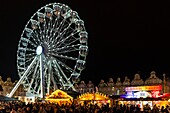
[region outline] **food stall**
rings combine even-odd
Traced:
[[[104,94],[97,92],[95,93],[88,93],[82,94],[76,99],[78,103],[82,105],[85,104],[96,104],[100,106],[101,105],[106,104],[104,105],[108,104],[111,105],[111,101],[113,100]]]
[[[165,92],[162,96],[162,93],[161,95],[162,87],[161,85],[156,85],[154,86],[137,86],[127,87],[125,88],[126,94],[119,96],[124,99],[121,101],[119,101],[123,104],[138,105],[139,105],[141,109],[142,109],[144,105],[148,104],[151,108],[155,105],[166,106],[168,103],[169,102],[162,97],[169,97],[167,96],[168,94],[165,95]]]
[[[65,104],[71,104],[73,101],[73,97],[72,97],[65,92],[61,90],[57,90],[55,91],[50,95],[45,98],[45,101],[52,103],[56,103],[60,105]]]

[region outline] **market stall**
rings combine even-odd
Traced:
[[[126,93],[122,95],[119,96],[123,99],[120,101],[122,105],[123,104],[138,105],[139,105],[139,106],[142,110],[144,105],[145,106],[147,103],[151,108],[155,105],[164,106],[165,108],[168,103],[168,99],[170,94],[168,93],[164,93],[162,94],[161,92],[163,88],[162,89],[162,85],[153,85],[151,86],[136,86],[126,87],[125,90]]]
[[[111,101],[113,100],[104,94],[97,92],[95,93],[86,93],[81,95],[77,98],[77,102],[82,105],[83,104],[99,104],[97,105],[107,104],[111,105]]]
[[[61,90],[58,90],[54,91],[51,95],[47,96],[45,100],[48,102],[52,103],[56,103],[60,105],[65,104],[71,104],[73,101],[73,97],[72,97],[65,92]]]

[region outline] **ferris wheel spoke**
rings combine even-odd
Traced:
[[[57,81],[58,78],[58,80],[60,85],[64,86],[65,82],[64,79],[63,79],[61,74],[60,74],[59,70],[55,64],[53,65],[55,72],[55,74],[58,76],[55,77]]]
[[[35,33],[37,35],[35,35],[38,43],[39,45],[42,41],[42,39],[41,35],[43,34],[38,34],[38,33],[35,29]]]
[[[45,61],[47,61],[49,62],[47,62],[46,62],[46,66],[48,69],[48,74],[47,72],[48,79],[48,83],[47,84],[48,88],[48,92],[50,89],[50,85],[52,81],[54,89],[55,91],[57,88],[56,82],[53,75],[52,66],[52,62],[50,59],[49,61],[46,59],[46,57],[44,57]],[[48,93],[49,95],[49,92]]]
[[[58,18],[59,20],[59,16],[55,17],[54,16],[53,14],[53,18],[55,18],[54,21],[53,26],[52,24],[52,28],[50,32],[50,36],[49,37],[55,36],[56,33],[55,28],[58,24],[59,23]],[[53,32],[54,32],[54,33],[53,34]]]
[[[56,66],[59,71],[60,72],[61,72],[65,80],[67,80],[68,83],[68,79],[66,75],[56,60],[53,60],[54,65]]]
[[[59,21],[60,17],[60,16],[55,17],[54,15],[52,16],[56,19],[54,19],[53,29],[52,27],[51,31],[54,31],[55,34],[57,31],[57,26],[59,26],[60,19]],[[53,33],[53,35],[54,35],[54,34]]]
[[[49,83],[48,79],[49,81],[49,77],[48,74],[49,76],[48,72],[48,68],[45,64],[44,67],[44,87],[48,88],[46,89],[49,90],[48,83]]]
[[[56,33],[53,34],[53,36],[51,36],[50,41],[50,43],[53,43],[55,38],[57,40],[62,40],[57,38],[62,37],[63,37],[64,34],[68,28],[65,28],[60,34],[59,32],[57,36],[55,35]],[[70,23],[69,27],[71,25]]]
[[[62,51],[63,52],[64,51],[71,50],[75,51],[73,50],[78,50],[80,45],[82,44],[77,44],[75,45],[66,45],[68,46],[64,45],[62,46],[64,47],[57,48],[54,46],[51,47],[51,51],[52,50],[51,52],[54,52],[54,51],[58,52]]]
[[[30,82],[32,77],[31,76],[34,71],[34,65],[35,65],[37,64],[33,64],[30,68],[30,70],[26,76],[28,77],[25,77],[25,81],[26,83],[24,84],[27,84],[27,91],[30,85]],[[36,62],[36,61],[35,60],[35,62]]]
[[[39,36],[41,41],[43,41],[43,35],[44,35],[41,25],[40,26],[41,22],[38,26],[39,30],[39,34],[40,32]]]
[[[66,82],[64,85],[68,88],[73,87],[73,85],[70,81],[70,77],[67,77],[66,75],[56,60],[54,60],[55,63],[58,68],[61,72]]]
[[[52,10],[52,9],[48,7],[45,7],[46,19],[45,17],[44,28],[44,32],[45,36],[43,37],[45,37],[47,42],[49,42],[49,35],[51,34],[49,34],[51,30],[52,26],[52,22],[53,18],[52,17],[52,12],[51,14]]]
[[[50,88],[51,80],[51,76],[50,76],[52,71],[51,68],[52,67],[47,65],[47,69],[48,71],[46,75],[47,77],[47,94],[50,94]],[[49,63],[49,65],[50,65],[50,64]]]
[[[63,30],[63,31],[59,33],[59,34],[56,38],[56,40],[57,38],[59,42],[62,38],[58,39],[60,37],[64,37],[63,36],[67,31],[70,27],[72,23],[68,24],[68,26],[64,29]],[[54,39],[53,37],[52,39]]]
[[[36,75],[35,81],[35,85],[34,85],[33,89],[36,93],[40,92],[37,90],[41,87],[39,87],[40,82],[39,78],[40,72],[38,71]]]
[[[44,77],[46,84],[48,80],[47,81],[48,75],[48,68],[45,64],[44,67],[44,75],[45,79]]]
[[[79,51],[80,44],[76,44],[78,45],[67,46],[61,47],[63,48],[56,49],[56,52],[60,54],[63,53],[67,53],[75,51]]]
[[[52,41],[57,44],[60,43],[61,44],[61,42],[66,40],[66,38],[69,38],[70,36],[73,36],[74,34],[76,34],[76,30],[73,30],[71,33],[69,33],[70,35],[65,38],[63,37],[64,33],[66,33],[67,30],[68,30],[68,28],[71,29],[71,27],[70,26],[71,24],[69,24],[67,28],[63,30],[63,33],[61,33],[55,38],[54,39],[57,39],[55,41]],[[67,33],[68,34],[68,33]],[[60,38],[59,37],[60,37]],[[59,38],[59,39],[58,38]]]
[[[36,78],[36,74],[38,69],[39,63],[39,59],[35,67],[35,69],[32,76],[28,90],[30,90],[32,86],[32,85]]]
[[[62,19],[64,20],[63,23],[59,29],[59,34],[63,34],[64,31],[68,30],[68,27],[69,29],[72,24],[72,22],[69,23],[66,19]]]
[[[61,32],[64,25],[66,21],[66,19],[63,19],[59,25],[58,28],[56,25],[57,28],[54,30],[57,31],[54,33],[55,35],[53,35],[54,38],[55,36],[57,41],[58,40],[58,36],[56,38],[56,34],[57,33],[59,34],[57,35],[63,34]]]
[[[70,81],[69,80],[69,79],[64,72],[60,66],[55,59],[54,62],[62,74],[65,80],[66,80],[66,84],[64,85],[71,87],[72,87],[72,85]]]
[[[25,55],[27,61],[28,60],[31,58],[36,56],[36,53],[32,52],[34,53],[30,53]]]
[[[65,45],[62,46],[70,46],[80,40],[77,38],[76,40],[75,38],[71,40],[70,38],[69,42],[63,44]],[[60,48],[61,44],[60,46],[57,47]]]
[[[74,48],[70,49],[61,51],[54,51],[54,53],[61,54],[65,53],[69,53],[74,52],[79,50],[80,49],[75,49]]]
[[[25,61],[31,60],[35,57],[33,56],[29,58],[25,58]]]
[[[35,52],[35,50],[30,48],[26,48],[20,47],[19,50],[27,51],[34,52]]]
[[[71,73],[74,72],[74,69],[73,69],[61,61],[57,59],[56,59],[59,64],[63,67],[70,71]]]
[[[57,31],[59,33],[60,33],[62,28],[65,23],[66,19],[63,18],[63,19],[57,28],[56,32]]]
[[[52,26],[53,22],[53,19],[51,19],[53,18],[49,19],[48,26],[48,32],[50,32],[53,27],[52,28],[53,24]]]
[[[27,58],[29,59],[24,62],[27,63],[31,62],[34,58],[35,57],[30,57],[32,58]]]
[[[43,27],[43,34],[44,34],[42,38],[44,39],[42,40],[48,42],[47,37],[46,39],[47,29],[47,25],[46,27],[47,22],[45,21],[44,20]]]
[[[40,38],[34,33],[31,33],[33,34],[29,37],[33,40],[30,41],[34,41],[36,45],[39,45],[40,41],[36,38]]]
[[[36,70],[35,70],[33,74],[36,74],[31,77],[35,80],[33,80],[33,84],[32,84],[30,89],[34,91],[36,94],[37,92],[37,90],[39,86],[40,81],[39,78],[40,73],[38,68],[39,66],[38,62],[39,63],[38,61],[37,66],[38,66]],[[35,68],[36,68],[36,67],[35,66]],[[34,76],[34,77],[33,78],[33,76]]]
[[[55,42],[54,41],[50,41],[50,42],[53,42],[56,43],[56,41],[61,40],[61,38],[60,39],[58,39],[59,37],[63,37],[64,33],[68,30],[68,28],[74,30],[70,27],[71,26],[72,22],[70,23],[65,20],[65,19],[63,19],[67,23],[66,25],[68,25],[63,31],[62,33],[60,33],[61,31],[59,31],[59,28],[61,26],[61,23],[60,26],[53,30],[56,31],[53,33],[52,39],[56,39]],[[57,36],[56,36],[56,33],[58,33]],[[58,21],[57,21],[58,22]],[[63,25],[63,24],[62,24]],[[56,38],[55,38],[56,37]]]
[[[51,28],[50,23],[51,19],[47,24],[48,27],[47,28],[45,37],[46,37],[47,42],[50,42],[50,38],[49,40],[51,33],[50,35]]]
[[[31,88],[34,92],[35,94],[39,94],[39,91],[37,91],[39,88],[39,84],[36,80],[35,82],[38,84],[34,84],[36,85],[32,88]]]
[[[44,18],[43,27],[43,33],[46,34],[47,26],[46,18]]]
[[[79,59],[78,58],[70,57],[62,55],[52,53],[53,56],[66,59],[75,60],[75,61]]]
[[[31,38],[33,39],[35,43],[33,43],[37,45],[38,44],[36,40],[35,39],[37,38],[33,30],[29,28],[25,28],[25,31],[29,32],[27,33],[26,33],[28,38]],[[31,39],[27,39],[29,40]]]
[[[64,84],[65,82],[63,79],[62,75],[61,74],[61,73],[58,68],[54,62],[53,60],[52,62],[52,66],[55,71],[54,70],[54,75],[56,75],[52,77],[54,77],[54,80],[59,81],[63,82],[61,83],[56,83],[59,84]]]
[[[60,41],[59,40],[56,44],[58,47],[62,44],[67,40],[72,37],[73,38],[76,38],[73,36],[79,32],[77,31],[76,31],[72,33],[68,36]],[[77,39],[75,39],[75,40],[76,40]]]
[[[36,39],[37,39],[38,43],[40,43],[40,32],[38,30],[40,29],[38,29],[39,28],[39,22],[37,20],[34,20],[34,19],[30,19],[29,23],[31,24],[32,31],[33,35],[35,35],[37,37]],[[33,16],[34,16],[35,14]],[[33,17],[32,17],[33,18]],[[37,32],[38,31],[38,32]]]
[[[44,30],[44,23],[39,22],[38,26],[39,30],[39,37],[42,42],[44,39],[44,33],[45,35]],[[40,14],[39,12],[38,14]],[[43,15],[42,13],[41,15]]]
[[[36,50],[35,49],[27,48],[26,47],[26,51],[32,52],[36,52]]]
[[[59,23],[59,18],[61,17],[57,16],[54,16],[53,14],[54,22],[52,27],[53,29],[52,30],[56,29],[55,28]]]

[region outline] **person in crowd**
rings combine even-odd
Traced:
[[[9,112],[12,113],[17,113],[15,106],[13,106],[11,111]]]
[[[40,105],[38,113],[47,113],[43,104],[41,105]]]
[[[156,105],[156,104],[153,106],[152,113],[160,113],[159,110],[159,109]]]
[[[144,113],[151,113],[151,109],[149,105],[150,104],[146,104],[144,107]]]
[[[79,104],[64,104],[60,105],[55,103],[49,103],[43,102],[45,103],[40,102],[34,103],[30,103],[26,105],[25,103],[19,102],[7,102],[5,103],[1,103],[1,106],[0,113],[170,113],[170,108],[168,105],[165,107],[161,107],[159,110],[159,105],[155,105],[151,108],[147,103],[143,108],[143,111],[141,111],[140,106],[136,105],[129,105],[131,104],[124,105],[116,103],[113,103],[111,107],[109,104],[100,104],[102,105],[95,103],[87,103],[83,105]]]
[[[38,109],[35,104],[34,106],[33,104],[33,107],[31,111],[31,113],[38,113]]]

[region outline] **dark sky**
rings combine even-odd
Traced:
[[[0,5],[0,34],[0,48],[1,52],[0,59],[0,75],[4,77],[4,79],[9,76],[14,80],[18,78],[17,71],[16,58],[17,54],[16,53],[21,34],[27,22],[34,13],[39,9],[49,3],[58,2],[66,4],[72,8],[70,9],[77,11],[81,19],[85,22],[85,26],[87,31],[89,35],[88,44],[89,49],[89,53],[87,57],[87,61],[86,68],[82,72],[81,78],[86,81],[91,80],[96,83],[99,83],[100,79],[107,81],[109,77],[113,77],[115,82],[117,77],[121,77],[122,81],[124,80],[124,76],[127,76],[132,79],[135,73],[141,73],[141,78],[146,79],[149,75],[152,70],[156,71],[157,74],[160,78],[163,73],[166,73],[168,77],[170,73],[170,46],[169,42],[170,32],[170,1],[152,1],[144,0],[140,1],[136,0],[107,0],[103,1],[95,0],[1,0]]]

